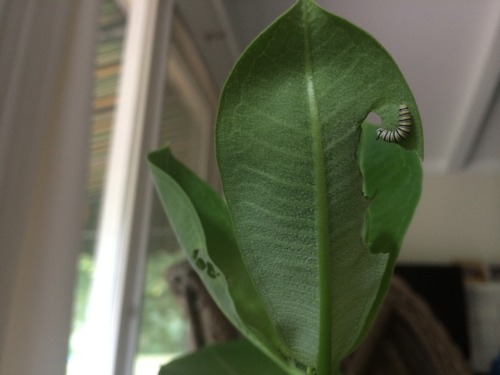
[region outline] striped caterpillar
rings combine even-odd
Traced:
[[[396,129],[392,130],[388,130],[380,128],[376,130],[377,139],[381,139],[387,142],[394,143],[398,143],[406,138],[410,135],[412,123],[410,111],[407,105],[403,104],[399,106],[398,125]]]

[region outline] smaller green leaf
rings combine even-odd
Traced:
[[[292,373],[293,369],[289,368],[285,358],[289,357],[282,347],[281,341],[270,321],[260,296],[257,293],[241,258],[226,204],[208,185],[173,157],[169,147],[149,154],[149,164],[157,190],[172,227],[180,244],[193,267],[199,275],[213,298],[232,323],[248,338]]]
[[[389,286],[397,256],[421,195],[423,174],[419,152],[408,150],[395,143],[388,143],[377,139],[377,126],[367,123],[363,123],[361,139],[357,153],[359,164],[363,177],[363,193],[372,200],[365,216],[363,231],[363,240],[372,254],[386,254],[387,262],[384,272],[380,274],[380,284],[375,300],[366,320],[363,331],[354,347],[359,344],[368,332],[382,303]]]
[[[284,371],[248,341],[244,340],[220,344],[204,348],[197,352],[180,358],[162,367],[160,371],[159,375],[287,375]]]
[[[398,252],[412,218],[421,194],[422,184],[422,173],[421,160],[417,152],[405,149],[397,144],[384,142],[376,139],[376,126],[364,123],[361,142],[358,152],[361,170],[363,174],[363,190],[365,195],[373,199],[370,205],[365,219],[364,236],[364,241],[373,253],[389,253],[394,251]],[[383,239],[389,235],[394,239],[392,245]]]

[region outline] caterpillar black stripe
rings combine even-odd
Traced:
[[[392,130],[388,130],[380,128],[376,130],[377,139],[381,139],[387,142],[394,143],[398,143],[407,138],[408,138],[411,132],[412,122],[410,110],[409,110],[407,105],[403,104],[399,106],[398,125],[396,129]]]

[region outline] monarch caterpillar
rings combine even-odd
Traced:
[[[411,131],[412,122],[410,110],[409,110],[407,105],[403,104],[399,106],[399,113],[398,117],[399,119],[397,128],[393,130],[388,130],[380,128],[376,130],[377,139],[381,139],[387,142],[394,143],[398,143],[404,139],[408,137]]]

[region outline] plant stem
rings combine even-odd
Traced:
[[[331,337],[332,326],[331,319],[330,250],[330,240],[328,228],[328,203],[326,187],[325,164],[320,122],[312,66],[313,62],[310,41],[309,20],[307,16],[309,4],[305,1],[302,5],[302,12],[304,32],[305,73],[307,93],[310,111],[312,147],[314,170],[314,183],[316,224],[318,231],[317,241],[318,253],[320,297],[320,314],[319,341],[317,365],[317,375],[331,375],[331,352],[332,348]]]

